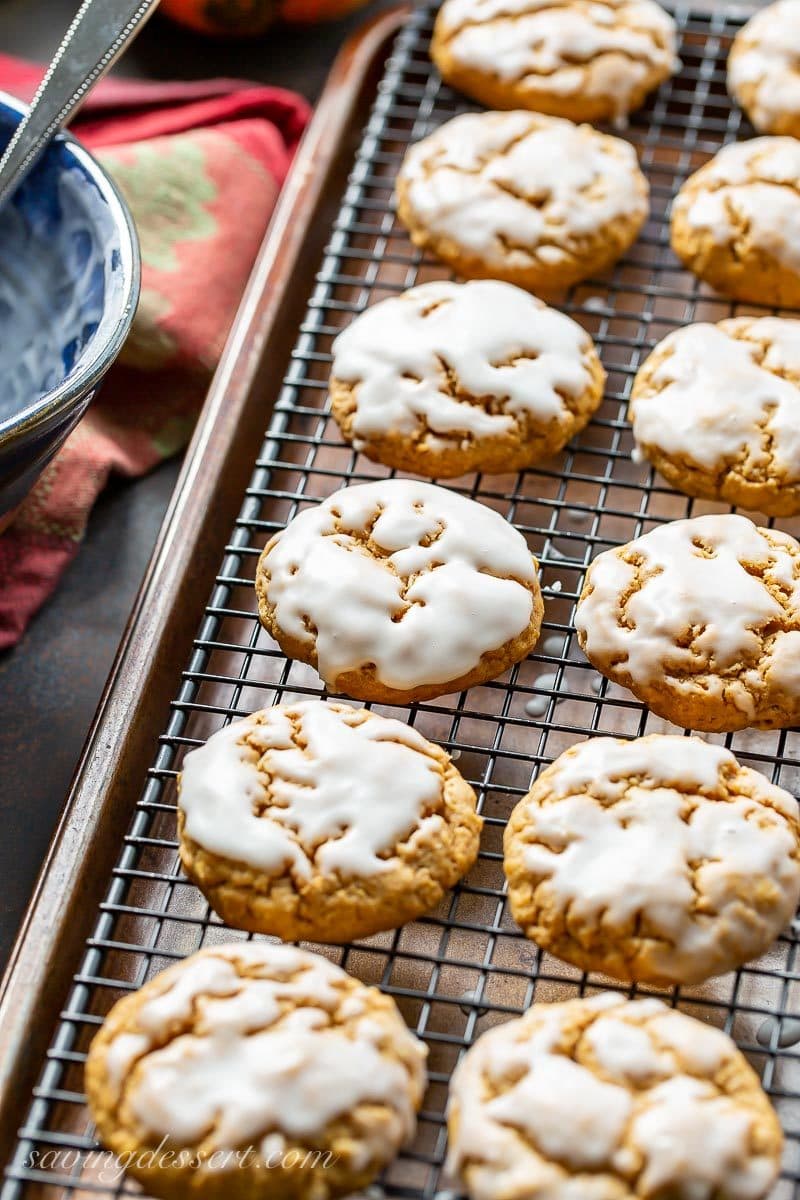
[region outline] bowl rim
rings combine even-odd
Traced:
[[[108,207],[115,227],[119,232],[122,283],[118,300],[120,312],[113,334],[88,352],[84,362],[82,354],[70,375],[58,385],[45,393],[27,407],[0,421],[0,449],[9,446],[54,421],[95,388],[103,375],[119,353],[130,329],[138,303],[141,281],[141,258],[138,238],[131,213],[117,185],[92,154],[83,147],[73,135],[63,131],[52,140],[65,147],[68,153],[83,169],[97,188]],[[0,106],[22,117],[27,110],[25,105],[0,89]]]

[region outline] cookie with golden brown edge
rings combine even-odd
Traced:
[[[758,773],[740,765],[730,751],[695,738],[653,735],[629,741],[598,737],[572,746],[541,774],[511,815],[504,837],[504,867],[508,882],[511,912],[527,937],[549,952],[583,969],[607,974],[623,982],[645,982],[666,986],[697,984],[738,967],[765,952],[794,915],[800,898],[800,823],[796,799]]]
[[[628,688],[658,716],[686,728],[715,732],[791,726],[800,721],[800,544],[779,530],[760,528],[741,515],[709,515],[663,524],[622,547],[601,553],[589,567],[575,617],[578,640],[589,661],[613,682]]]
[[[398,214],[415,244],[443,261],[464,278],[500,279],[535,292],[553,292],[610,267],[635,240],[648,214],[648,186],[631,144],[591,128],[530,111],[462,113],[408,149],[396,182]]]
[[[535,1003],[523,1016],[485,1032],[461,1060],[453,1076],[448,1107],[449,1166],[472,1200],[577,1200],[640,1200],[644,1197],[690,1200],[713,1196],[717,1200],[762,1200],[778,1176],[783,1140],[779,1121],[752,1068],[726,1033],[650,998],[631,1001],[607,992],[559,1003]]]
[[[597,122],[622,119],[642,104],[647,94],[678,69],[675,21],[654,0],[445,0],[437,16],[430,53],[446,82],[492,109],[529,109],[578,121]]]
[[[644,362],[633,383],[629,414],[638,448],[671,484],[688,495],[715,499],[777,517],[800,513],[800,320],[745,317],[722,321],[719,325],[701,324],[686,326],[668,335]]]
[[[241,942],[205,949],[176,964],[115,1004],[91,1045],[86,1067],[86,1094],[101,1142],[124,1162],[150,1195],[176,1200],[325,1200],[349,1193],[370,1182],[412,1134],[425,1086],[425,1047],[407,1029],[392,999],[352,978],[326,958],[291,947]]]
[[[535,561],[522,535],[497,512],[447,489],[412,480],[386,479],[341,490],[319,504],[300,513],[266,545],[257,567],[256,584],[261,622],[288,656],[314,665],[331,691],[363,700],[405,704],[458,691],[496,677],[528,654],[538,638],[544,609]]]
[[[755,13],[735,37],[728,59],[727,75],[729,92],[744,109],[756,129],[762,133],[800,137],[800,7],[795,0],[777,0]]]
[[[346,439],[371,458],[392,467],[434,477],[453,477],[473,471],[504,472],[520,470],[559,451],[587,422],[602,400],[605,373],[590,338],[576,322],[520,289],[498,281],[474,281],[463,284],[439,281],[423,284],[366,310],[335,339],[330,384],[332,411]]]
[[[309,701],[275,706],[225,727],[185,758],[179,782],[178,814],[182,865],[224,922],[234,927],[278,936],[286,941],[345,942],[399,926],[434,907],[450,887],[469,870],[477,857],[481,824],[474,793],[444,751],[401,722],[343,704]]]
[[[736,299],[768,306],[800,307],[800,142],[791,137],[762,137],[725,146],[685,182],[672,205],[671,242],[674,251],[688,269],[722,293]]]

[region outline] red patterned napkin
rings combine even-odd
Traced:
[[[0,538],[0,650],[15,644],[78,550],[92,506],[112,470],[135,477],[185,446],[309,111],[304,99],[284,90],[224,79],[192,83],[152,83],[110,79],[99,84],[72,128],[115,177],[131,208],[140,238],[143,264],[141,300],[129,341],[94,403],[22,506],[12,526]],[[42,68],[0,54],[0,88],[29,101]]]

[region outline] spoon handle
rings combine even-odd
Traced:
[[[77,110],[96,81],[106,73],[154,10],[159,0],[83,0],[48,68],[27,113],[17,127],[0,161],[0,206],[17,187],[53,136]]]

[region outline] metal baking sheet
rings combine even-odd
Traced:
[[[682,497],[631,456],[632,440],[625,414],[632,377],[651,347],[677,325],[766,310],[725,302],[681,269],[668,246],[668,207],[681,182],[724,143],[753,133],[725,92],[725,59],[742,14],[679,9],[681,73],[661,87],[624,133],[636,146],[651,186],[651,216],[643,234],[610,275],[578,285],[558,301],[595,338],[609,376],[605,402],[588,428],[553,461],[518,475],[461,478],[447,485],[500,511],[518,526],[541,563],[546,606],[543,636],[531,657],[493,683],[406,710],[384,708],[446,746],[477,791],[486,824],[477,866],[427,919],[346,947],[313,947],[395,997],[408,1022],[430,1045],[430,1084],[415,1143],[388,1171],[381,1185],[389,1195],[429,1199],[450,1185],[440,1174],[445,1144],[443,1117],[449,1076],[460,1054],[484,1029],[524,1011],[533,1000],[558,1000],[618,985],[601,977],[584,975],[525,942],[508,916],[500,852],[504,822],[538,770],[579,739],[599,732],[630,736],[672,728],[594,672],[577,647],[572,620],[585,568],[595,555],[668,520],[726,508]],[[169,718],[144,784],[67,1004],[59,1020],[7,1174],[2,1199],[113,1194],[136,1188],[109,1173],[96,1148],[82,1093],[82,1064],[90,1040],[112,1003],[175,960],[201,947],[244,936],[222,926],[179,870],[176,851],[175,778],[185,752],[225,723],[264,705],[323,693],[313,670],[285,659],[257,623],[253,578],[259,549],[293,514],[347,484],[387,474],[343,444],[328,409],[327,384],[332,339],[364,307],[420,281],[449,277],[446,269],[416,252],[393,214],[392,183],[406,147],[469,105],[442,85],[427,56],[434,6],[420,6],[401,30],[385,68],[295,344],[276,409],[237,519],[223,551],[217,581],[171,705]],[[666,994],[684,1010],[731,1033],[757,1069],[781,1116],[788,1140],[776,1198],[797,1191],[800,1126],[800,980],[796,960],[798,930],[792,927],[763,959],[700,987]],[[799,732],[788,730],[720,736],[742,760],[796,793],[800,790]],[[798,534],[798,522],[780,521],[781,527]]]

